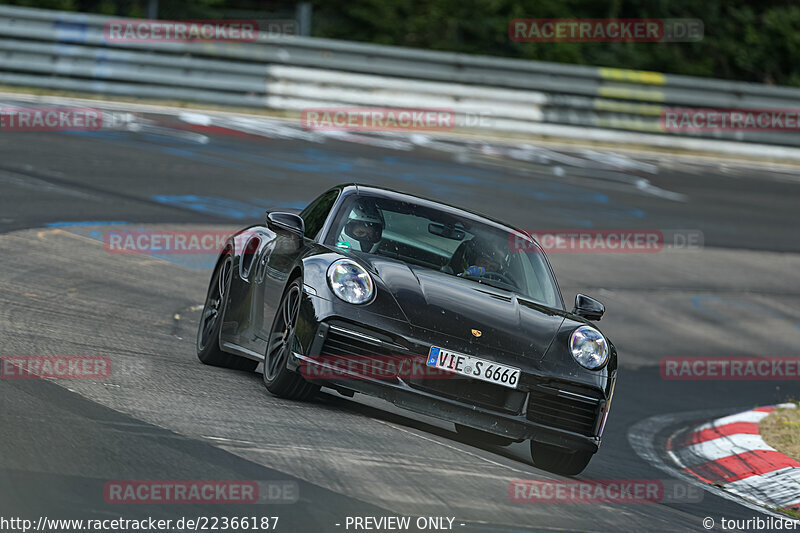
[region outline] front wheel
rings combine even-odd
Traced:
[[[279,397],[294,400],[307,400],[314,396],[321,387],[308,382],[299,374],[287,369],[287,361],[293,350],[295,343],[295,332],[298,320],[302,293],[302,281],[298,278],[290,283],[286,289],[276,313],[269,337],[269,341],[265,355],[263,379],[266,387],[269,392]]]
[[[588,465],[592,457],[593,453],[584,451],[573,451],[553,446],[538,443],[531,441],[530,446],[533,463],[537,468],[562,475],[572,476],[580,474]]]

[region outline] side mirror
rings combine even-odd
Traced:
[[[579,293],[576,295],[575,306],[572,313],[587,319],[592,320],[599,321],[603,315],[605,311],[604,305],[596,299]]]
[[[266,221],[267,227],[274,231],[287,231],[302,237],[304,234],[304,222],[302,218],[296,214],[284,212],[266,212]]]

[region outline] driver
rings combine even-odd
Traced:
[[[339,237],[339,243],[347,243],[351,249],[358,243],[360,251],[369,253],[373,253],[377,249],[381,239],[384,225],[383,217],[374,204],[360,199],[353,207]]]
[[[474,237],[468,244],[464,254],[464,271],[458,276],[465,276],[482,277],[488,272],[494,272],[499,273],[505,258],[502,251],[485,243],[485,242]]]

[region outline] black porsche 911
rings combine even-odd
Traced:
[[[468,438],[500,445],[529,440],[535,466],[571,476],[582,471],[598,448],[610,406],[617,370],[616,349],[590,321],[602,318],[604,306],[588,296],[577,295],[574,308],[567,312],[551,267],[538,243],[527,233],[469,211],[387,189],[351,184],[332,187],[299,213],[267,212],[264,225],[251,226],[231,237],[219,257],[211,280],[197,336],[197,354],[202,363],[252,371],[263,361],[266,389],[280,397],[299,400],[309,399],[324,385],[348,396],[361,393],[382,398],[408,410],[450,421]]]

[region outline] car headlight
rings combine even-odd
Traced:
[[[352,304],[362,304],[368,302],[372,297],[374,293],[374,284],[372,279],[368,272],[356,262],[348,259],[340,259],[330,265],[327,272],[327,278],[331,289],[336,296],[345,301]]]
[[[591,370],[597,370],[606,364],[609,356],[609,350],[607,341],[599,331],[589,326],[579,326],[572,334],[570,338],[570,350],[573,357],[581,366]]]

